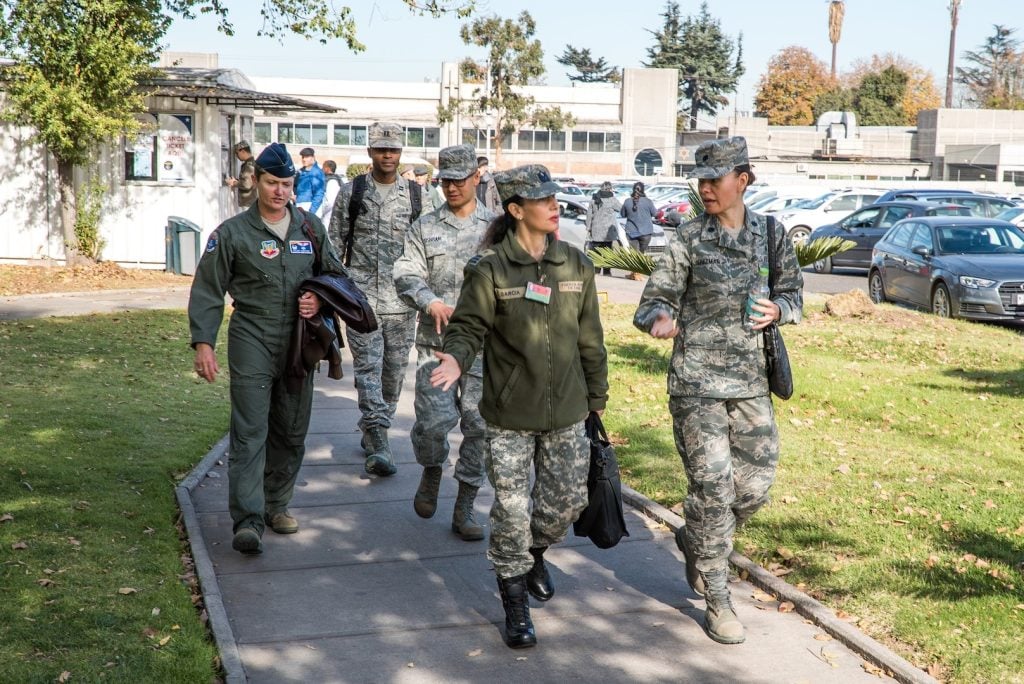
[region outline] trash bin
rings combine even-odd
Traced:
[[[200,256],[201,229],[195,223],[180,217],[170,216],[166,227],[165,242],[166,271],[181,275],[194,275]]]

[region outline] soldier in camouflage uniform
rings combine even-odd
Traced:
[[[479,411],[487,422],[487,470],[496,495],[490,515],[491,533],[487,555],[494,565],[506,615],[505,644],[516,649],[535,645],[536,637],[529,613],[527,593],[545,602],[555,591],[542,557],[548,546],[564,539],[569,525],[586,506],[589,447],[583,424],[589,412],[603,412],[607,399],[607,363],[592,264],[580,251],[554,238],[560,212],[554,194],[560,191],[545,167],[531,164],[494,175],[506,212],[492,223],[483,241],[487,249],[468,263],[459,299],[445,335],[441,363],[432,373],[432,383],[446,390],[471,368],[480,347],[484,349],[483,393]]]
[[[496,216],[476,201],[476,151],[470,144],[443,148],[439,154],[439,177],[447,201],[441,207],[414,222],[406,237],[403,256],[394,263],[394,280],[400,298],[419,312],[416,345],[418,359],[415,392],[415,423],[411,437],[417,462],[425,468],[414,498],[414,510],[425,519],[435,514],[442,469],[449,453],[448,432],[461,421],[463,439],[455,472],[459,487],[452,520],[452,530],[466,541],[483,539],[483,529],[473,519],[473,505],[479,488],[485,480],[484,453],[486,425],[478,410],[482,389],[482,359],[479,355],[470,368],[449,391],[431,386],[430,375],[438,363],[434,353],[442,348],[442,334],[453,312],[462,282],[464,266],[478,251],[485,229]]]
[[[405,235],[413,218],[409,185],[397,174],[405,132],[399,124],[376,122],[368,128],[368,153],[372,161],[372,169],[366,176],[366,190],[354,225],[350,252],[345,261],[352,279],[364,292],[376,315],[379,327],[376,331],[364,334],[348,330],[348,344],[353,357],[354,378],[361,415],[359,426],[363,433],[361,443],[366,453],[365,472],[382,476],[391,476],[397,471],[387,435],[401,391],[415,330],[415,314],[398,298],[393,279],[393,265],[402,253]],[[342,187],[336,198],[329,227],[331,237],[340,254],[345,252],[350,225],[349,207],[355,181]]]
[[[675,338],[668,383],[675,440],[688,479],[688,493],[684,503],[685,526],[676,532],[677,541],[686,558],[687,580],[696,593],[706,596],[705,630],[719,643],[741,643],[746,636],[732,606],[727,585],[728,557],[732,550],[734,530],[767,502],[779,455],[779,442],[767,380],[762,329],[772,324],[798,323],[802,314],[802,277],[793,248],[781,224],[775,228],[775,244],[767,245],[767,219],[743,206],[743,192],[753,179],[744,138],[734,138],[703,143],[696,153],[700,192],[706,212],[676,228],[669,236],[666,250],[644,290],[633,323],[656,338]],[[768,249],[773,250],[780,268],[771,299],[758,299],[746,315],[747,300],[760,268],[768,264]]]

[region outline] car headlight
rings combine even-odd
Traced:
[[[962,286],[969,288],[983,288],[992,287],[996,281],[992,280],[969,276],[959,276],[959,281]]]

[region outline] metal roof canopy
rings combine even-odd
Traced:
[[[248,107],[265,111],[313,111],[333,113],[344,109],[302,99],[257,91],[254,86],[240,71],[233,69],[207,69],[176,67],[163,67],[156,70],[158,75],[143,81],[142,86],[150,91],[148,95],[176,97],[195,104],[204,99],[208,104]]]

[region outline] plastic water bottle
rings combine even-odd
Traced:
[[[753,328],[754,323],[750,318],[756,314],[760,317],[761,313],[753,311],[753,306],[757,300],[770,298],[770,288],[768,283],[769,275],[769,269],[765,266],[759,267],[759,274],[757,282],[751,289],[749,293],[746,305],[745,327],[749,330]]]

